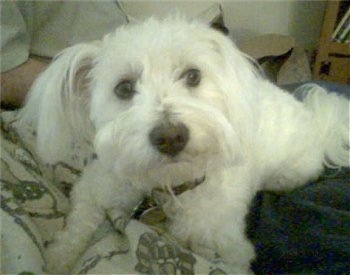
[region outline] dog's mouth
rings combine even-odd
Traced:
[[[190,190],[195,188],[201,184],[204,181],[206,168],[205,162],[203,159],[191,156],[184,152],[174,157],[170,157],[162,155],[158,155],[157,161],[153,162],[153,165],[147,170],[147,174],[150,178],[152,182],[158,182],[158,187],[154,186],[157,188],[170,191],[168,193],[175,195],[179,195],[187,190]]]

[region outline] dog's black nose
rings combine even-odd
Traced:
[[[174,157],[184,149],[189,139],[189,130],[183,123],[173,124],[168,123],[166,124],[162,124],[153,128],[149,135],[150,141],[153,146],[160,152],[169,156]]]

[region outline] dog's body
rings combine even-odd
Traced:
[[[65,229],[56,236],[55,242],[47,251],[50,272],[65,272],[83,251],[96,228],[105,217],[106,210],[117,229],[123,231],[126,221],[135,205],[155,188],[172,186],[205,177],[205,181],[197,187],[177,197],[178,202],[165,202],[164,209],[169,217],[173,234],[193,246],[200,245],[216,250],[230,265],[233,272],[248,273],[250,263],[254,256],[254,249],[245,236],[245,218],[250,202],[257,191],[263,189],[278,190],[294,188],[316,177],[322,172],[324,164],[349,167],[349,102],[345,98],[329,93],[316,86],[305,89],[303,103],[258,75],[246,57],[226,37],[204,25],[179,18],[171,18],[163,21],[151,19],[140,25],[123,27],[98,42],[73,46],[62,53],[35,83],[27,104],[21,114],[22,123],[30,123],[36,126],[41,157],[49,163],[54,163],[64,158],[70,144],[86,140],[93,145],[98,158],[87,166],[81,179],[74,188],[72,195],[72,208]]]

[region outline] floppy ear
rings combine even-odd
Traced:
[[[37,150],[41,158],[46,162],[52,164],[64,159],[66,155],[71,149],[71,147],[78,137],[83,138],[87,136],[92,129],[88,119],[88,110],[90,95],[90,88],[89,73],[100,48],[98,42],[93,43],[79,44],[66,49],[57,56],[52,63],[38,78],[34,83],[31,89],[25,106],[19,115],[21,125],[29,125],[35,129],[37,134]]]
[[[214,50],[217,54],[218,62],[221,65],[215,73],[218,80],[217,84],[221,92],[225,106],[228,106],[227,110],[227,116],[230,121],[238,139],[235,148],[239,148],[241,155],[240,160],[244,161],[245,157],[250,152],[245,152],[247,146],[242,146],[245,144],[250,144],[250,139],[254,136],[255,128],[254,119],[259,114],[255,114],[256,110],[259,110],[256,105],[255,94],[260,92],[263,81],[258,68],[255,67],[253,59],[240,51],[234,43],[227,37],[218,32],[213,32],[208,38]]]

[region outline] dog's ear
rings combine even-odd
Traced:
[[[250,140],[254,135],[254,112],[259,109],[256,105],[255,94],[259,90],[262,83],[262,77],[252,58],[240,51],[230,38],[219,33],[220,32],[216,32],[207,37],[213,49],[217,54],[217,63],[221,65],[216,73],[216,77],[220,80],[216,83],[219,87],[225,102],[230,108],[227,109],[227,115],[236,134],[237,138],[235,148],[241,152],[234,152],[238,156],[239,163],[245,160],[246,153],[243,144],[250,144]]]
[[[222,34],[218,32],[207,37],[212,45],[213,49],[221,56],[224,63],[224,71],[228,74],[230,79],[234,82],[237,82],[239,86],[247,82],[252,81],[254,86],[257,79],[261,78],[261,74],[262,72],[256,60],[251,57],[240,50],[234,42],[227,36],[222,35]]]
[[[63,51],[55,58],[51,64],[38,78],[34,83],[31,89],[25,106],[19,115],[21,125],[29,125],[34,128],[37,134],[37,150],[41,158],[46,162],[52,164],[63,160],[78,137],[85,138],[92,129],[88,119],[88,109],[90,97],[90,81],[89,74],[100,48],[99,42],[80,44],[70,47]]]

